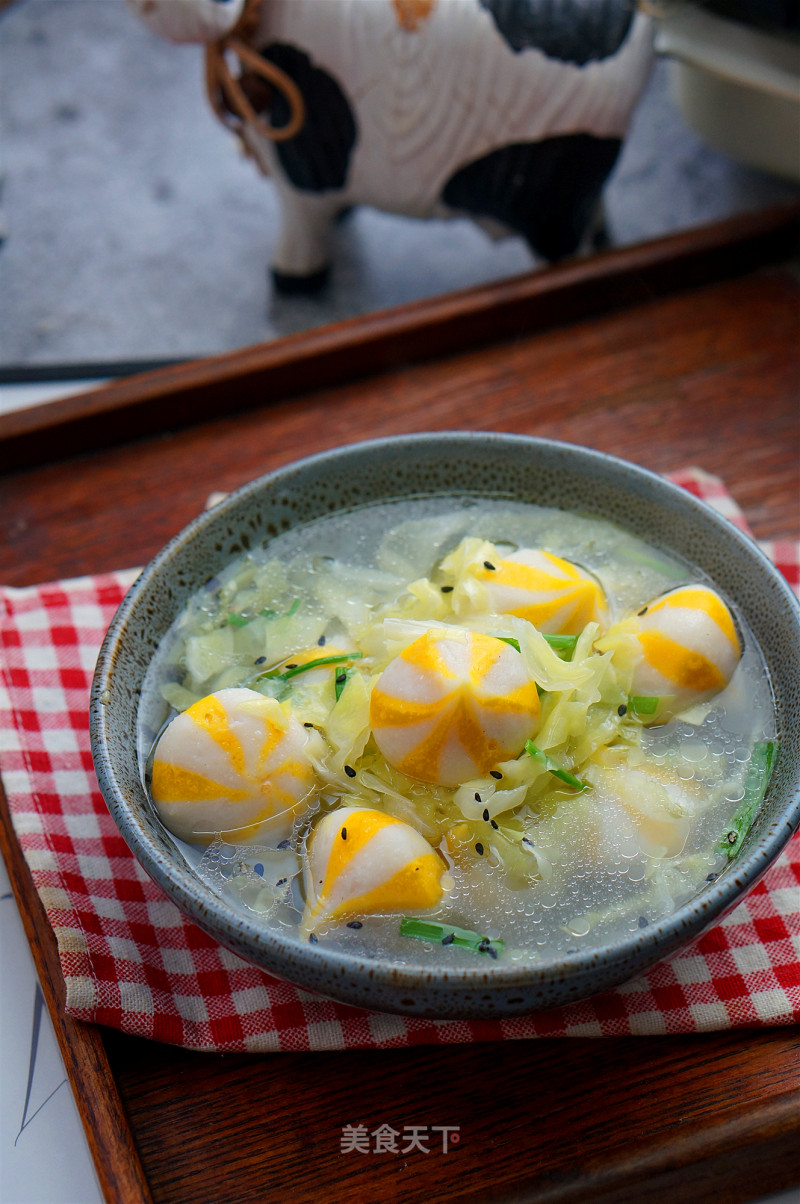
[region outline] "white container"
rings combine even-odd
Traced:
[[[740,162],[800,182],[800,43],[790,35],[777,36],[720,17],[688,3],[665,3],[660,11],[656,35],[656,50],[673,59],[673,85],[678,106],[685,119],[705,141]]]

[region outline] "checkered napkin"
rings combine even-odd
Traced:
[[[129,571],[21,589],[0,589],[0,769],[16,833],[56,937],[66,986],[66,1011],[75,1017],[116,1027],[134,1034],[201,1050],[242,1051],[373,1048],[561,1035],[584,1036],[681,1033],[800,1022],[800,832],[767,874],[732,913],[680,954],[651,968],[636,981],[588,1000],[530,1016],[498,1021],[437,1021],[378,1014],[331,1002],[264,973],[226,950],[185,918],[140,868],[108,815],[94,776],[89,744],[87,704],[92,672],[103,635],[135,572]],[[720,481],[694,468],[671,477],[747,531],[745,520]],[[762,544],[796,590],[799,582],[800,544]]]

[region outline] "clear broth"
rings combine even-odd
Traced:
[[[635,824],[619,802],[601,790],[555,795],[546,809],[522,821],[535,846],[538,876],[519,883],[490,852],[477,869],[442,850],[448,864],[447,889],[439,908],[425,916],[504,940],[503,962],[548,960],[629,937],[674,911],[720,874],[728,862],[718,843],[744,794],[747,769],[755,742],[774,738],[774,709],[767,669],[754,638],[732,606],[743,647],[742,659],[728,687],[711,704],[705,717],[677,718],[641,733],[645,760],[682,785],[697,802],[684,848],[673,857],[653,857],[642,852]],[[286,533],[238,559],[194,597],[162,643],[147,674],[140,707],[139,754],[142,776],[159,727],[174,713],[163,700],[183,691],[193,634],[219,629],[220,616],[234,611],[287,613],[293,599],[301,599],[302,636],[309,642],[360,623],[424,575],[467,535],[500,544],[545,548],[588,569],[603,583],[613,621],[667,590],[689,581],[714,584],[692,567],[603,520],[526,504],[482,498],[437,496],[384,503],[335,514]],[[227,845],[217,840],[207,850],[175,842],[194,871],[217,893],[284,934],[297,930],[303,907],[301,863],[308,816],[293,831],[290,848]],[[397,916],[360,916],[363,927],[351,930],[342,921],[319,931],[318,938],[364,956],[397,960],[409,965],[474,964],[474,952],[399,937]],[[270,619],[254,628],[251,622],[219,638],[232,649],[230,662],[203,682],[201,693],[248,681],[258,655],[274,659],[260,641]],[[407,795],[412,804],[431,792],[423,783],[409,783]],[[324,811],[339,804],[339,799],[323,796],[318,806]]]

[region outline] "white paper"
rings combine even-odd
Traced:
[[[102,1197],[86,1139],[66,1073],[2,858],[0,858],[0,1137],[0,1204],[101,1204]]]

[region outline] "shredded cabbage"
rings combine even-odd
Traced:
[[[628,707],[635,649],[633,631],[617,621],[612,637],[600,635],[597,623],[586,624],[569,659],[562,658],[532,624],[514,615],[492,613],[479,569],[504,555],[496,543],[470,536],[451,546],[458,523],[448,516],[438,522],[405,523],[403,541],[389,532],[380,548],[377,571],[325,556],[259,564],[249,556],[191,604],[166,655],[162,696],[177,712],[225,686],[246,685],[275,700],[309,729],[308,752],[319,782],[312,805],[322,808],[354,803],[378,807],[415,827],[459,873],[496,872],[511,891],[536,883],[559,885],[575,852],[575,831],[581,832],[579,857],[590,865],[609,840],[633,841],[652,876],[655,866],[681,856],[692,819],[736,787],[727,777],[699,774],[690,783],[647,763],[643,724]],[[494,636],[515,647],[541,698],[535,745],[546,757],[525,753],[500,761],[489,774],[449,787],[415,781],[387,762],[370,731],[370,698],[386,665],[430,631],[465,642],[470,632]],[[274,907],[283,896],[256,880],[251,866],[236,879],[219,869],[219,849],[205,867],[217,885],[236,886],[249,907],[261,911]],[[280,677],[292,664],[350,652],[355,658]],[[606,922],[614,909],[583,912],[573,923],[583,932]],[[589,785],[581,795],[550,771],[556,765]],[[671,890],[666,878],[658,875],[654,898],[660,907]],[[686,719],[701,724],[707,709]]]

